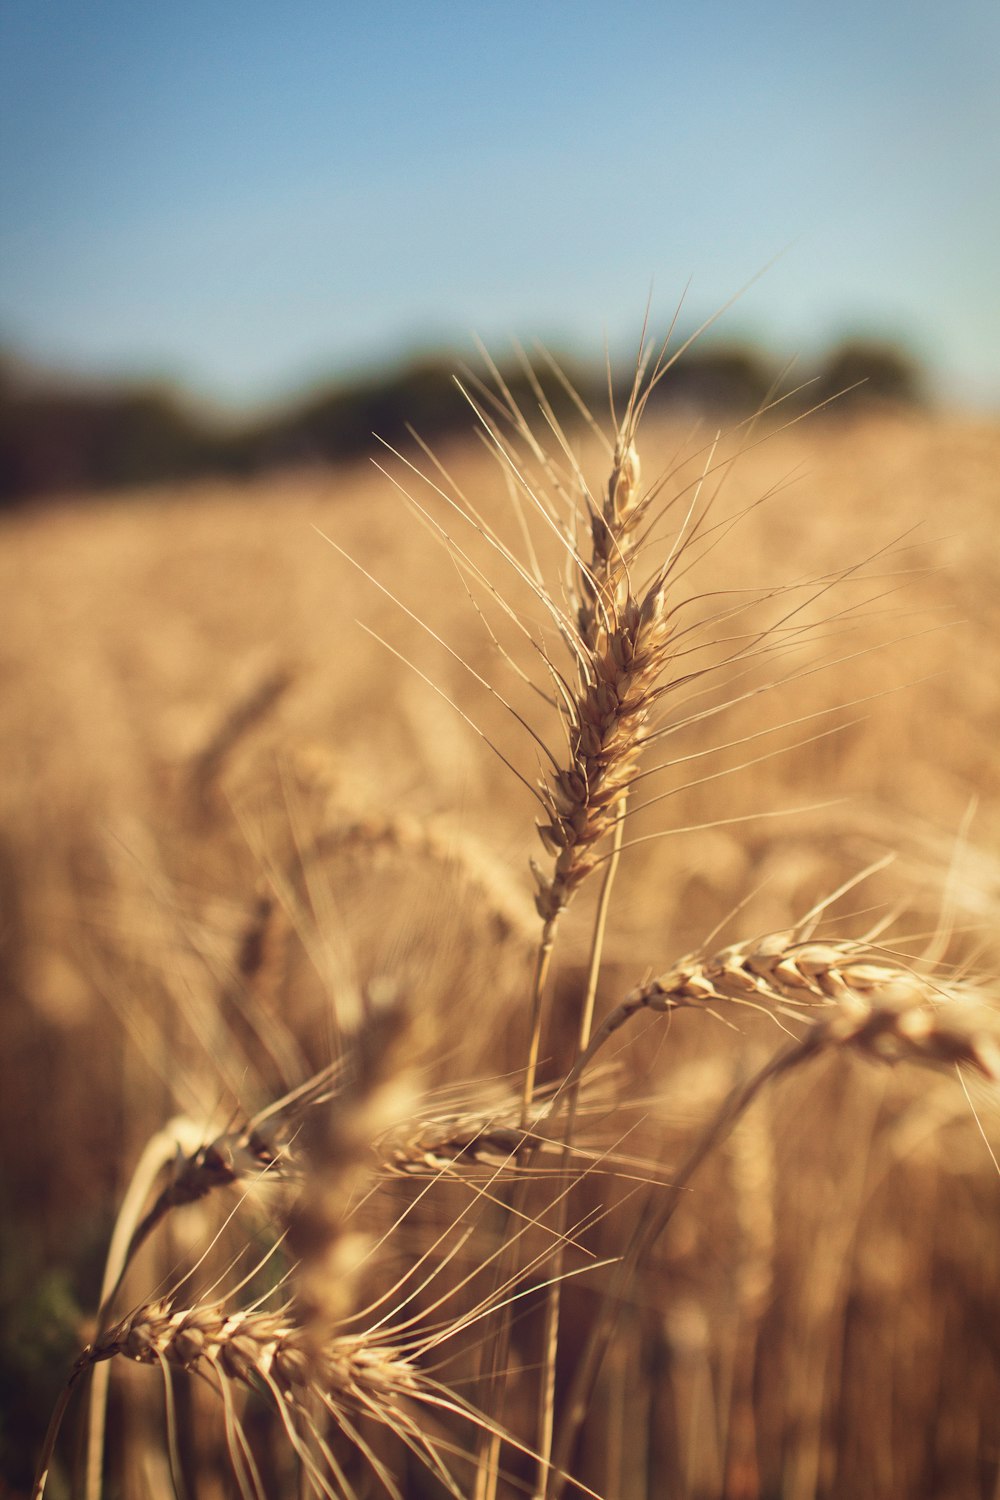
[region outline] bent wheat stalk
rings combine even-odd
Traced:
[[[841,1018],[852,1004],[861,1007],[861,1016],[897,1014],[899,1026],[887,1028],[884,1044],[878,1042],[877,1030],[859,1032],[857,1042],[878,1056],[880,1045],[889,1053],[901,1050],[908,1025],[918,1037],[934,1016],[948,1016],[947,1005],[971,1005],[983,990],[973,982],[925,971],[896,959],[862,939],[801,940],[796,929],[789,929],[730,945],[711,955],[690,954],[661,975],[635,988],[606,1018],[563,1085],[564,1090],[573,1086],[611,1036],[641,1011],[664,1014],[687,1008],[705,1009],[715,1002],[749,1005],[774,1016],[794,1017],[804,1009],[842,1003]],[[975,1062],[970,1056],[954,1060]],[[986,1053],[982,1064],[990,1066]]]
[[[769,1060],[757,1073],[730,1093],[687,1157],[662,1201],[640,1220],[620,1261],[574,1377],[553,1468],[553,1496],[563,1493],[565,1465],[570,1462],[628,1286],[673,1216],[687,1186],[705,1160],[714,1152],[767,1085],[828,1050],[841,1049],[884,1063],[916,1062],[933,1066],[967,1065],[994,1083],[1000,1081],[1000,1033],[995,1012],[981,1003],[983,991],[968,984],[951,987],[930,984],[906,969],[886,963],[851,963],[849,958],[861,945],[844,942],[825,945],[799,945],[814,951],[809,954],[782,947],[777,934],[772,942],[732,946],[717,968],[750,976],[750,957],[773,978],[774,989],[754,984],[754,991],[784,1000],[783,987],[801,1004],[803,991],[818,998],[825,1010],[801,1038]],[[692,1000],[672,997],[669,990],[692,986],[692,965],[686,963],[684,983],[644,991],[658,996],[657,1009],[669,1010]],[[616,1011],[618,1026],[644,1006],[634,1001]]]

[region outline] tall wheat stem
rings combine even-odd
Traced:
[[[530,1121],[531,1106],[535,1088],[540,1051],[544,998],[555,940],[559,916],[558,912],[545,920],[536,957],[531,996],[529,1048],[523,1086],[520,1125],[522,1130],[526,1130]]]
[[[531,994],[529,1046],[521,1099],[520,1130],[525,1133],[531,1124],[531,1111],[540,1054],[544,999],[560,914],[558,910],[545,919],[536,955]],[[474,1500],[495,1500],[499,1471],[501,1440],[499,1430],[481,1431],[479,1436]],[[491,1344],[486,1382],[493,1396],[489,1409],[501,1398],[499,1373],[508,1356],[510,1343],[509,1312],[505,1312],[495,1338]],[[496,1274],[499,1281],[502,1268],[498,1262]],[[497,1409],[494,1413],[499,1422],[500,1413]],[[513,1203],[519,1194],[515,1188]]]
[[[563,1196],[560,1201],[557,1225],[559,1243],[547,1296],[542,1382],[539,1400],[538,1441],[538,1466],[536,1482],[536,1500],[545,1500],[552,1471],[550,1465],[554,1431],[556,1371],[561,1309],[561,1275],[564,1255],[563,1240],[568,1214],[568,1196]],[[603,878],[593,930],[586,987],[579,1022],[574,1068],[589,1045],[601,968],[610,902],[621,854],[628,797],[626,792],[617,805],[612,847]],[[561,1165],[565,1173],[571,1153],[575,1130],[580,1084],[579,1076],[569,1089]]]
[[[724,1140],[751,1104],[768,1083],[817,1053],[817,1039],[811,1034],[780,1052],[748,1080],[731,1091],[672,1182],[668,1201],[656,1212],[640,1220],[619,1263],[573,1379],[548,1493],[552,1500],[560,1500],[565,1486],[565,1465],[572,1456],[616,1322],[625,1303],[628,1286],[642,1260],[670,1222],[686,1187],[704,1161]]]

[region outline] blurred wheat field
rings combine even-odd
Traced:
[[[489,1276],[520,1203],[494,1153],[465,1181],[426,1122],[453,1110],[518,1127],[504,1094],[521,1086],[537,928],[528,860],[541,859],[530,793],[539,755],[484,680],[530,715],[531,691],[501,657],[451,555],[398,494],[399,480],[439,519],[447,514],[395,456],[368,466],[75,502],[2,518],[0,870],[4,1168],[0,1251],[2,1454],[8,1494],[27,1493],[48,1416],[80,1350],[96,1338],[102,1266],[117,1211],[148,1141],[178,1114],[221,1131],[340,1059],[363,1021],[355,1000],[386,985],[405,997],[406,1034],[364,1065],[363,1117],[398,1070],[403,1093],[359,1153],[304,1125],[324,1224],[289,1209],[294,1244],[328,1235],[344,1262],[345,1327],[425,1256],[442,1263],[432,1286],[411,1291],[413,1317],[454,1316],[455,1336],[433,1368],[450,1391],[484,1389],[472,1290],[491,1314]],[[828,577],[807,632],[776,656],[784,686],[745,700],[684,730],[630,822],[609,916],[597,1018],[682,955],[788,929],[868,866],[878,867],[829,911],[831,935],[856,938],[887,918],[886,951],[914,959],[927,947],[957,976],[997,973],[1000,686],[1000,427],[952,418],[887,415],[800,423],[740,452],[715,505],[728,524],[692,572],[691,589],[720,598]],[[1000,1494],[1000,1321],[995,1246],[1000,1219],[996,1085],[954,1068],[887,1067],[835,1050],[766,1092],[694,1177],[630,1289],[569,1466],[581,1492],[616,1497],[992,1497]],[[728,1090],[786,1042],[787,1016],[712,1006],[623,1026],[604,1051],[618,1072],[583,1093],[554,1385],[557,1439],[603,1283],[587,1264],[612,1260],[655,1205]],[[124,1368],[110,1392],[105,1494],[169,1496],[179,1473],[190,1495],[293,1494],[302,1478],[257,1396],[238,1409],[256,1467],[233,1479],[219,1396],[169,1362],[160,1370]],[[454,1468],[437,1471],[406,1428],[371,1434],[371,1410],[342,1421],[322,1494],[486,1495],[480,1435],[404,1394]],[[533,1451],[534,1372],[544,1363],[547,1265],[565,1162],[542,1151],[507,1342],[505,1398],[489,1416]],[[239,1197],[177,1207],[130,1265],[115,1318],[152,1301],[195,1265],[206,1288],[227,1276],[232,1227],[212,1238]],[[552,1085],[566,1074],[598,897],[587,887],[566,914],[552,974],[539,1078]],[[449,478],[516,549],[523,542],[500,466],[472,439],[440,455]],[[712,435],[652,421],[638,436],[644,478],[684,462],[696,476]],[[77,1494],[84,1421],[70,1412],[47,1493]],[[506,1441],[495,1494],[535,1493],[531,1454]],[[400,1166],[415,1137],[405,1121],[420,1121],[431,1170],[418,1194]],[[349,1198],[357,1227],[381,1249],[355,1266],[340,1222]],[[607,477],[607,455],[583,432],[573,439],[596,488]],[[517,578],[496,585],[526,618],[540,610]],[[566,570],[544,527],[533,543],[543,569]],[[248,1187],[244,1210],[259,1243],[269,1210]],[[486,575],[498,569],[474,537],[462,542]],[[467,724],[466,713],[506,756],[514,773]]]

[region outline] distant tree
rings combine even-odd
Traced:
[[[339,383],[309,395],[283,413],[261,422],[239,441],[254,464],[344,460],[372,451],[376,438],[394,446],[407,443],[411,429],[430,443],[469,430],[469,404],[455,380],[456,358],[448,352],[424,356],[392,372],[361,381]],[[583,397],[603,412],[607,402],[607,383],[602,373],[572,367],[565,373]],[[504,364],[501,374],[509,392],[527,414],[537,409],[537,396],[524,369],[517,363]],[[573,421],[577,411],[574,404],[555,374],[543,368],[537,376],[559,420]],[[464,383],[479,400],[477,377],[490,386],[485,369],[470,371]],[[493,411],[488,398],[481,399],[486,413]]]
[[[746,415],[760,407],[766,400],[773,383],[774,371],[766,356],[753,347],[718,342],[695,346],[687,352],[657,389],[654,398],[667,405],[680,402],[720,413]]]
[[[834,415],[840,410],[855,410],[861,407],[880,405],[915,406],[926,401],[925,378],[918,361],[901,347],[887,342],[853,338],[844,341],[829,354],[821,368],[817,384],[811,388],[815,400],[835,399],[830,409]]]
[[[213,473],[247,473],[279,465],[315,462],[334,463],[375,451],[375,437],[395,446],[408,444],[411,429],[431,444],[469,430],[469,404],[454,380],[455,358],[450,352],[432,353],[387,372],[314,390],[278,412],[225,429],[177,392],[158,384],[95,387],[41,375],[0,350],[0,503],[47,494],[118,488]],[[750,414],[768,399],[775,373],[768,359],[753,347],[710,342],[693,346],[653,391],[654,406],[691,405],[727,418]],[[922,375],[913,359],[895,346],[854,339],[832,352],[808,392],[808,404],[847,392],[832,404],[834,413],[874,402],[912,403],[922,398]],[[568,384],[599,419],[608,411],[607,371],[560,358],[561,376],[541,359],[533,377],[516,358],[500,368],[502,384],[530,419],[537,414],[540,384],[552,412],[569,429],[581,418]],[[505,421],[494,404],[495,383],[483,366],[469,370],[464,383],[489,420]],[[618,372],[611,385],[620,411],[633,372]]]
[[[407,423],[430,440],[458,426],[467,410],[452,378],[453,364],[442,356],[422,359],[392,373],[360,381],[338,383],[304,398],[283,414],[261,423],[249,441],[251,448],[263,463],[343,460],[373,449],[373,434],[394,445],[405,439]]]
[[[63,383],[22,378],[13,362],[0,360],[0,502],[60,492],[124,487],[232,467],[236,456],[228,453],[226,441],[201,416],[170,390],[157,386],[90,389]]]

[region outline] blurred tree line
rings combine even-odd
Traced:
[[[318,389],[283,409],[239,423],[224,422],[169,387],[157,384],[92,387],[27,376],[13,359],[0,358],[0,503],[81,491],[106,490],[209,475],[241,476],[280,466],[347,461],[373,449],[373,433],[392,446],[405,442],[410,428],[432,444],[470,429],[469,407],[454,381],[455,358],[443,354],[423,358],[381,376]],[[777,367],[762,353],[744,346],[705,344],[689,350],[655,393],[655,403],[701,409],[725,417],[744,416],[807,377],[794,372],[781,383]],[[830,353],[808,381],[781,409],[784,415],[828,401],[835,416],[878,404],[913,404],[924,400],[924,376],[912,358],[894,346],[852,339]],[[559,364],[588,406],[599,415],[607,412],[607,372],[569,360]],[[560,421],[572,423],[578,408],[554,372],[542,369],[538,377]],[[517,401],[532,411],[537,403],[524,368],[513,362],[501,367],[502,376]],[[616,398],[623,398],[632,377],[627,370],[614,380]],[[477,371],[468,376],[475,391]]]

